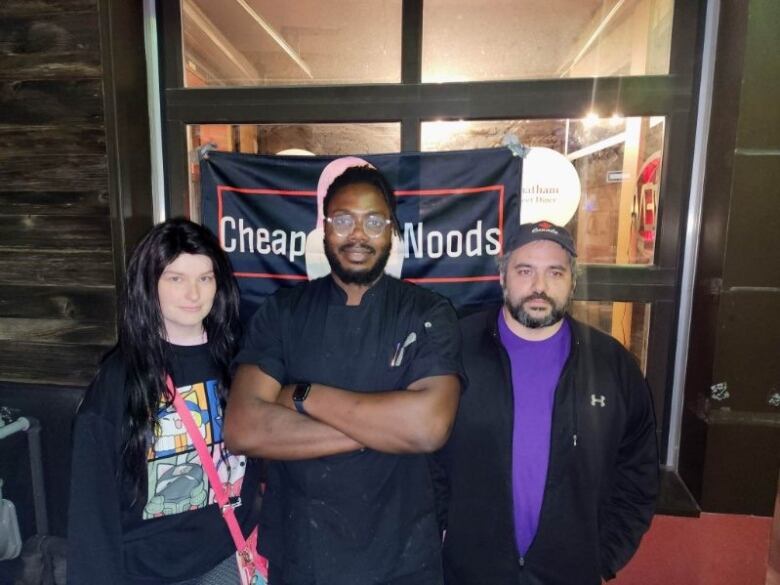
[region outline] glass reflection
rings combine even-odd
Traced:
[[[424,0],[423,82],[438,82],[668,74],[674,0],[621,0],[614,2],[599,0],[546,0],[542,2],[492,2],[488,11],[480,0]]]
[[[188,150],[190,154],[190,189],[185,207],[196,221],[200,219],[200,181],[197,151],[202,145],[209,144],[222,151],[256,154],[314,155],[374,154],[400,151],[400,123],[351,123],[347,124],[271,124],[255,125],[251,124],[233,125],[189,125],[187,129]]]
[[[186,87],[237,86],[267,86],[363,83],[396,83],[400,81],[401,53],[401,0],[374,0],[370,2],[319,2],[315,0],[293,0],[285,2],[275,2],[268,0],[182,0],[183,61]]]
[[[662,155],[665,119],[661,117],[641,117],[623,118],[617,115],[609,118],[587,117],[580,119],[475,121],[439,121],[423,122],[421,129],[421,149],[427,151],[498,147],[510,136],[515,136],[525,146],[548,148],[562,154],[573,164],[581,183],[579,207],[567,227],[576,239],[582,263],[648,265],[653,263],[658,219]]]

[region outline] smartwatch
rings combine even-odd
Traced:
[[[295,388],[293,392],[292,399],[295,407],[298,412],[302,414],[307,414],[303,404],[309,394],[311,387],[311,383],[298,383]]]

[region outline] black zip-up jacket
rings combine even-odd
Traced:
[[[555,392],[548,472],[537,534],[525,556],[520,558],[516,547],[513,510],[512,479],[513,395],[510,361],[497,332],[497,309],[466,316],[461,322],[464,366],[469,383],[462,397],[450,441],[437,456],[439,510],[442,527],[447,529],[443,547],[445,580],[448,585],[596,585],[613,576],[631,558],[650,523],[657,497],[659,466],[651,395],[635,359],[614,339],[567,316],[571,329],[571,350]]]

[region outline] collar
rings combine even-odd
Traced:
[[[386,290],[389,277],[383,272],[376,282],[366,290],[362,297],[360,306],[364,306],[374,298],[381,294]],[[331,273],[325,277],[329,283],[329,300],[331,304],[342,305],[346,305],[347,299],[347,293],[337,284]]]

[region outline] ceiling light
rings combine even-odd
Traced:
[[[585,128],[590,128],[594,126],[598,123],[600,119],[597,113],[590,111],[582,120],[583,124]]]

